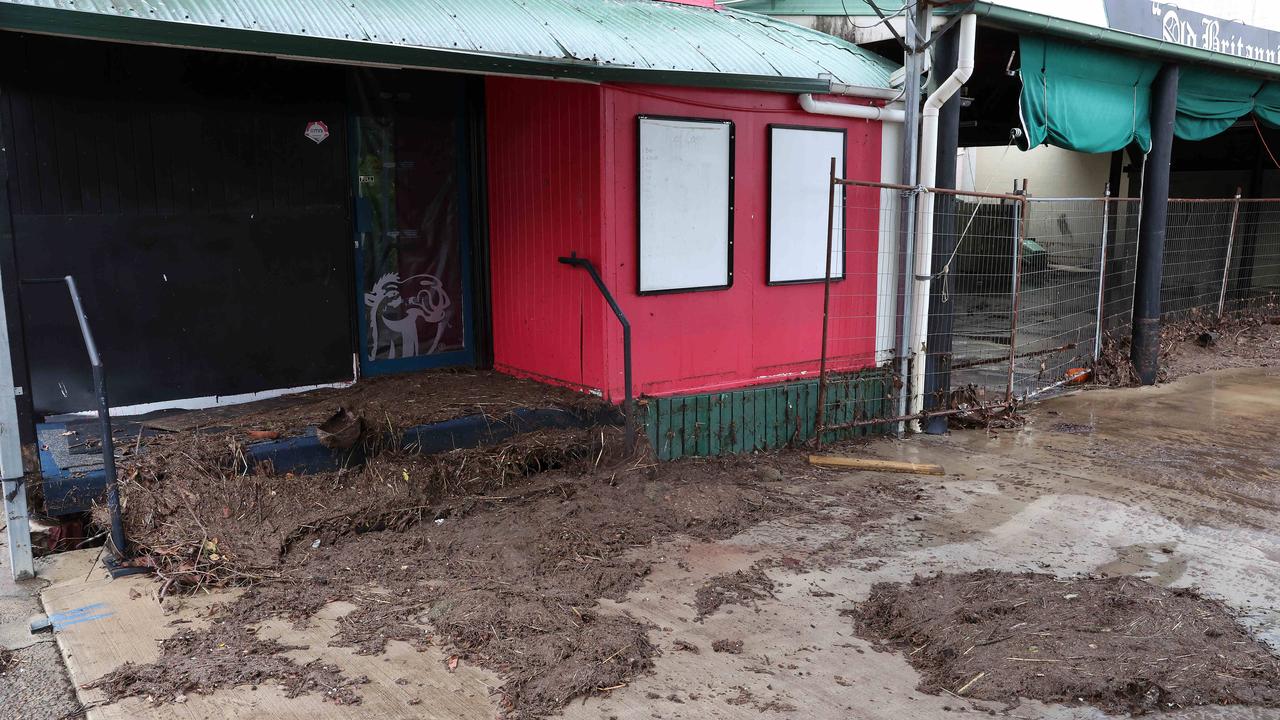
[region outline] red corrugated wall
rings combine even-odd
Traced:
[[[879,181],[881,142],[879,123],[810,115],[799,109],[794,95],[668,87],[602,86],[491,77],[486,84],[495,361],[501,371],[603,392],[616,402],[623,394],[621,331],[585,273],[557,264],[556,257],[574,250],[596,262],[633,324],[634,370],[638,394],[677,394],[800,378],[817,370],[822,313],[822,283],[768,287],[765,283],[768,193],[767,127],[770,123],[846,128],[848,176]],[[643,296],[636,295],[636,116],[640,114],[729,119],[736,123],[734,285],[726,290]],[[846,225],[859,231],[847,233],[848,280],[835,286],[844,297],[831,348],[846,368],[873,363],[876,307],[876,212],[872,202],[854,202],[851,195]]]
[[[608,86],[605,91],[605,175],[609,184],[603,199],[611,286],[617,288],[633,327],[633,362],[638,393],[657,395],[704,391],[792,379],[817,371],[820,346],[823,284],[766,286],[766,248],[768,229],[768,124],[784,124],[847,129],[847,177],[880,181],[881,125],[875,122],[811,115],[800,109],[795,96],[786,94],[664,87]],[[637,225],[636,220],[637,114],[727,119],[735,122],[734,282],[727,290],[640,296],[636,294]],[[877,214],[874,191],[851,194],[845,224],[848,281],[832,285],[841,296],[839,318],[833,322],[831,351],[840,357],[837,367],[859,367],[875,364]],[[621,333],[609,326],[607,371],[610,397],[621,397]]]
[[[588,84],[490,77],[486,82],[488,171],[495,369],[508,373],[596,391],[604,386],[605,307],[586,273],[558,263],[557,258],[575,251],[599,264],[603,255],[601,228],[601,121],[603,88]]]

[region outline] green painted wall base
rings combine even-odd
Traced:
[[[685,457],[729,455],[794,446],[814,439],[818,402],[818,381],[814,379],[783,384],[746,388],[727,392],[647,399],[642,401],[642,417],[648,438],[659,460],[672,460]],[[828,384],[827,413],[829,426],[858,420],[889,416],[891,407],[891,376],[889,370],[874,368],[854,373],[832,376]],[[893,426],[886,424],[865,426],[825,434],[824,443],[889,432]]]

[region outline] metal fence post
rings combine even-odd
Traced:
[[[1103,222],[1100,246],[1100,261],[1098,285],[1098,305],[1096,315],[1095,339],[1093,357],[1095,364],[1100,358],[1103,332],[1105,297],[1105,281],[1108,258],[1108,243],[1111,197],[1111,185],[1107,183],[1104,190],[1103,207]]]
[[[835,199],[837,180],[836,172],[837,159],[832,156],[830,164],[827,233],[824,285],[823,311],[818,396],[818,406],[815,430],[817,447],[821,447],[826,418],[827,372],[826,373],[831,285],[831,257],[833,246]]]
[[[1013,243],[1011,281],[1010,346],[1006,403],[1012,404],[1014,400],[1014,382],[1017,354],[1017,334],[1019,318],[1019,297],[1021,270],[1022,240],[1028,224],[1029,204],[1025,196],[1027,186],[1023,185],[1023,197],[1014,203]]]
[[[1242,188],[1238,187],[1234,197],[1232,215],[1228,237],[1222,275],[1222,281],[1217,312],[1219,320],[1223,316],[1234,243],[1237,228],[1242,192]]]

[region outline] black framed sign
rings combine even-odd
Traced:
[[[734,126],[731,121],[640,115],[638,119],[638,292],[647,294],[728,288],[732,285],[733,273]]]
[[[847,132],[842,129],[783,125],[769,125],[769,226],[766,281],[771,285],[823,281],[826,276],[828,202],[830,195],[830,163],[834,156],[838,175],[845,176]],[[832,239],[831,276],[833,280],[845,278],[842,186],[837,196],[835,233]]]

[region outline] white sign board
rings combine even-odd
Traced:
[[[831,159],[835,157],[838,176],[844,177],[846,135],[844,130],[779,126],[770,126],[770,177],[768,271],[768,283],[774,284],[825,280],[826,274],[827,221],[830,186]],[[842,217],[837,214],[835,233],[832,240],[831,275],[833,279],[844,277]],[[837,195],[837,209],[841,206]]]
[[[650,293],[729,287],[732,282],[733,125],[730,121],[682,119],[639,116],[639,293]]]

